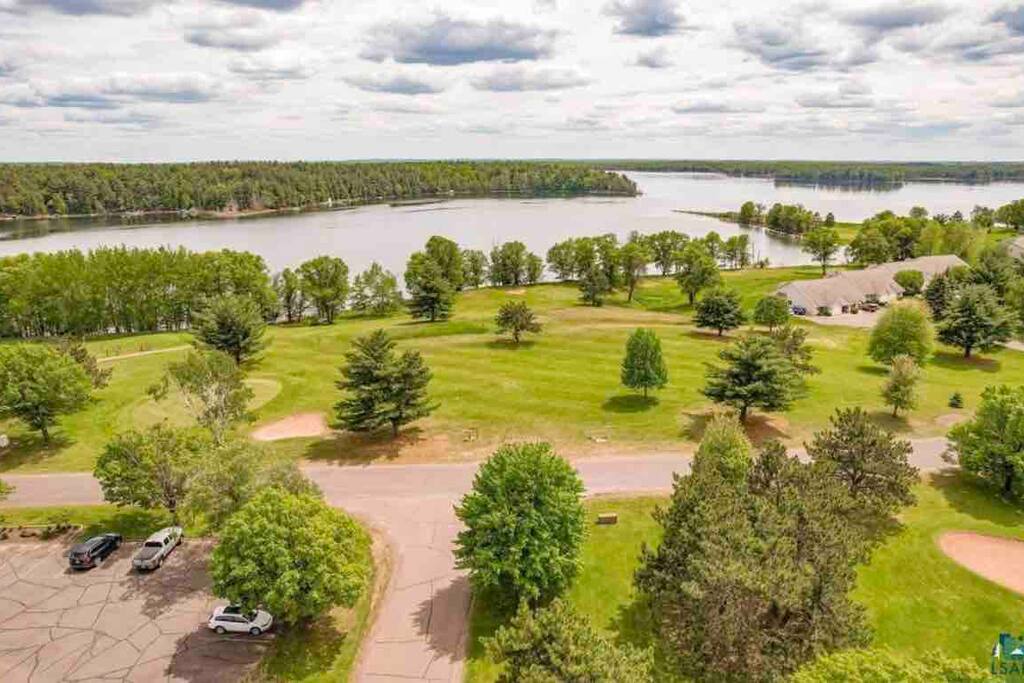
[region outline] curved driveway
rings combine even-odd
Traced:
[[[453,513],[453,506],[470,487],[478,463],[453,464],[340,466],[307,464],[302,470],[322,488],[327,501],[354,514],[383,534],[390,544],[394,559],[392,573],[358,664],[355,680],[378,682],[429,681],[453,683],[461,680],[467,637],[467,618],[471,596],[465,575],[454,568],[453,541],[460,527]],[[674,472],[685,473],[689,467],[690,457],[681,453],[631,457],[589,458],[572,461],[585,483],[588,495],[669,492]],[[99,486],[90,474],[57,474],[49,475],[8,475],[3,478],[17,487],[6,506],[95,504],[103,501]],[[941,469],[945,440],[939,438],[914,441],[913,464],[923,470]]]

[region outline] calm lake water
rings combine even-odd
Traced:
[[[486,250],[503,241],[520,240],[543,258],[551,244],[569,237],[613,232],[624,238],[630,231],[650,232],[673,228],[698,237],[713,230],[725,237],[742,232],[750,233],[756,258],[768,258],[772,265],[796,265],[810,261],[794,242],[712,219],[678,213],[680,209],[711,211],[737,210],[743,201],[800,203],[824,215],[831,210],[838,220],[859,221],[887,208],[904,214],[914,205],[926,206],[933,213],[969,212],[975,204],[997,206],[1024,197],[1024,182],[975,185],[940,183],[908,183],[895,189],[871,190],[777,185],[771,180],[702,174],[669,174],[628,172],[645,194],[636,198],[462,199],[419,205],[368,205],[351,209],[228,220],[162,222],[141,224],[106,220],[33,221],[0,226],[0,255],[124,244],[138,247],[183,246],[196,250],[229,248],[262,254],[272,271],[296,265],[315,255],[330,254],[344,258],[354,275],[374,261],[400,275],[410,252],[420,249],[431,235],[443,235],[466,247]]]

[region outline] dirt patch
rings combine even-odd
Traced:
[[[1018,593],[1024,594],[1024,542],[967,532],[947,532],[938,539],[939,548],[949,557],[960,565],[993,582]]]
[[[330,431],[323,413],[299,413],[262,426],[252,432],[252,439],[259,441],[273,441],[292,438],[324,436]]]
[[[960,413],[947,413],[934,419],[935,424],[944,428],[949,428],[970,418],[968,415]]]
[[[504,290],[504,293],[509,295],[516,296],[522,296],[526,294],[526,288],[517,288],[515,289]]]

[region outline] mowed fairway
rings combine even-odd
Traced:
[[[1024,608],[1024,598],[968,571],[943,555],[936,540],[944,531],[964,530],[1024,540],[1024,512],[999,500],[995,492],[980,485],[966,475],[950,472],[930,476],[915,488],[918,503],[901,513],[902,529],[885,539],[867,564],[859,567],[854,599],[866,608],[874,644],[919,657],[935,651],[987,665],[991,647],[1000,632],[1017,631]],[[591,523],[598,512],[618,512],[619,526],[590,526],[582,555],[583,569],[565,598],[615,641],[646,647],[654,642],[649,612],[636,595],[632,582],[642,545],[656,545],[661,530],[650,515],[657,505],[668,505],[668,499],[641,498],[637,499],[596,499],[585,502]],[[475,602],[466,681],[481,683],[495,680],[500,670],[486,655],[482,640],[493,633],[504,618],[483,601]]]
[[[747,329],[733,331],[722,338],[692,327],[690,307],[671,278],[644,279],[631,305],[618,293],[601,308],[581,306],[574,285],[543,285],[518,289],[486,289],[460,294],[452,321],[433,323],[412,322],[404,313],[385,319],[345,317],[332,326],[276,326],[268,329],[270,344],[262,359],[246,369],[258,396],[253,408],[253,423],[243,430],[297,413],[322,412],[333,422],[333,407],[341,395],[336,386],[344,353],[354,337],[384,326],[402,347],[421,350],[435,375],[429,390],[438,407],[434,415],[408,428],[399,439],[342,435],[275,442],[271,448],[299,457],[361,461],[384,458],[418,461],[484,457],[503,439],[550,439],[564,453],[676,450],[690,447],[699,438],[710,404],[700,393],[707,363],[715,361],[720,348]],[[879,396],[886,371],[867,358],[867,331],[801,323],[809,332],[820,374],[809,377],[807,395],[797,400],[789,412],[767,416],[755,410],[748,426],[754,440],[775,436],[797,445],[825,423],[836,406],[864,406],[885,426],[907,434],[937,435],[972,409],[986,384],[1024,382],[1024,353],[1002,349],[965,362],[954,349],[941,348],[924,370],[919,408],[905,418],[891,419]],[[189,335],[172,333],[89,342],[98,356],[125,356],[110,362],[115,371],[109,387],[96,392],[90,407],[63,419],[49,448],[13,420],[1,426],[15,440],[15,447],[0,457],[0,469],[24,471],[89,470],[110,435],[133,426],[145,426],[165,417],[181,423],[181,406],[152,404],[145,389],[159,379],[167,363],[182,356]],[[661,339],[670,377],[668,386],[648,402],[619,384],[619,370],[627,335],[639,325],[656,329]],[[530,336],[517,348],[495,335],[493,317],[501,302],[511,299],[526,300],[545,326],[542,334]],[[817,277],[816,267],[726,272],[726,283],[740,291],[748,311],[759,298],[789,279]],[[952,392],[962,391],[967,406],[959,412],[946,407]]]

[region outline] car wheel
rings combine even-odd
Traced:
[[[227,632],[226,631],[223,626],[218,626],[213,630],[219,635],[223,635]]]
[[[162,567],[163,562],[163,558],[161,557],[157,562],[156,567],[158,568]]]
[[[249,632],[252,636],[257,636],[261,635],[262,631],[259,627],[252,627]]]

